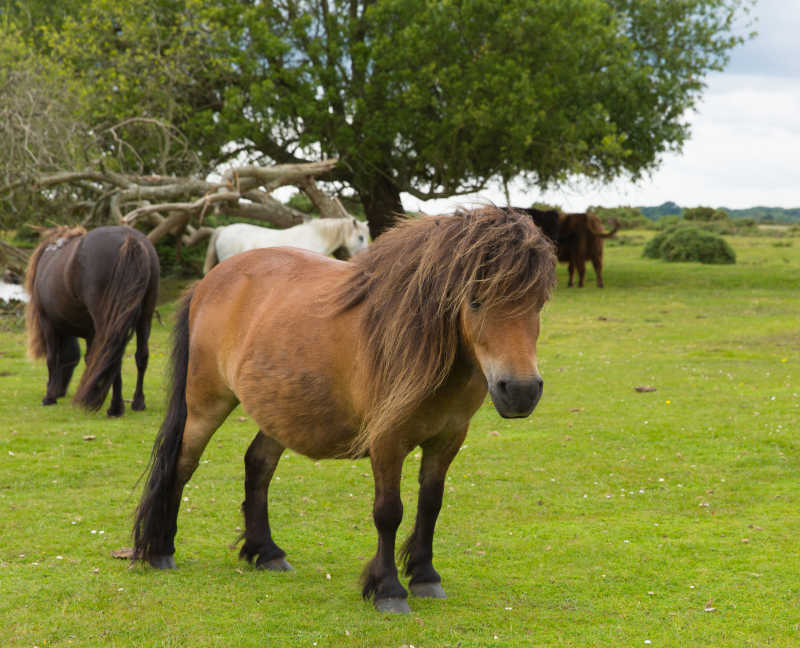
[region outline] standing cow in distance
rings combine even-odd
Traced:
[[[576,269],[578,274],[578,286],[583,288],[585,273],[586,261],[590,260],[594,268],[598,287],[604,287],[602,276],[603,243],[606,238],[614,236],[619,227],[618,221],[614,220],[612,230],[608,232],[603,231],[603,225],[599,217],[591,212],[588,213],[569,213],[561,215],[559,221],[557,246],[558,250],[558,261],[567,262],[569,276],[568,287],[574,286],[573,276]]]

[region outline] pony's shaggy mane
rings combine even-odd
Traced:
[[[37,268],[42,255],[48,245],[60,238],[66,240],[85,235],[87,231],[84,227],[60,226],[42,231],[41,236],[41,242],[30,257],[26,271],[24,286],[30,300],[26,304],[25,313],[27,340],[27,351],[30,358],[34,359],[43,358],[46,354],[45,342],[40,327],[38,314],[40,306],[36,293],[33,288],[35,280]]]
[[[516,310],[540,309],[551,294],[555,281],[556,258],[552,244],[527,214],[508,212],[491,206],[442,216],[403,219],[396,227],[383,234],[368,248],[354,257],[352,274],[334,297],[338,307],[344,310],[360,305],[363,309],[361,325],[366,345],[365,352],[373,378],[368,396],[370,414],[351,450],[356,455],[363,455],[376,435],[410,416],[414,406],[441,385],[452,368],[460,343],[460,313],[465,304],[480,304],[482,313],[499,306]]]

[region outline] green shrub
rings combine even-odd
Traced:
[[[718,220],[705,223],[700,223],[696,225],[706,231],[722,235],[730,235],[736,233],[736,223],[729,219],[727,220]]]
[[[736,260],[734,251],[723,238],[710,232],[692,227],[676,227],[665,231],[652,238],[645,246],[642,256],[673,262],[697,262],[711,264],[733,264]]]

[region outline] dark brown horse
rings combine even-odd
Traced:
[[[543,393],[536,360],[539,314],[554,285],[556,259],[552,245],[528,216],[492,208],[405,221],[347,263],[292,248],[273,248],[242,253],[215,267],[185,298],[175,328],[171,403],[153,448],[149,477],[135,518],[133,556],[159,568],[174,568],[174,538],[181,495],[213,433],[238,403],[260,427],[245,456],[244,543],[239,556],[269,570],[291,569],[270,531],[267,502],[268,486],[285,447],[313,458],[370,457],[375,485],[373,516],[378,535],[377,553],[364,571],[362,593],[381,611],[408,612],[407,591],[399,582],[395,559],[396,532],[403,514],[400,489],[402,461],[416,445],[422,448],[416,526],[400,552],[413,595],[444,598],[439,576],[432,564],[432,539],[441,505],[446,472],[466,436],[469,421],[489,391],[497,411],[504,417],[528,417]]]
[[[611,231],[604,231],[602,222],[596,214],[589,212],[587,213],[569,213],[561,215],[559,223],[557,248],[559,261],[568,262],[568,287],[573,286],[573,274],[577,270],[578,277],[578,286],[583,288],[586,269],[586,261],[590,260],[595,270],[597,285],[600,289],[604,286],[602,273],[603,265],[603,248],[604,240],[615,235],[619,227],[618,221],[614,218],[612,222],[613,227]]]
[[[46,357],[49,377],[43,405],[53,404],[66,393],[69,382],[81,356],[77,337],[86,339],[86,367],[74,398],[75,402],[91,410],[100,409],[112,384],[114,386],[108,416],[121,416],[124,411],[121,390],[121,366],[124,349],[135,331],[137,338],[136,364],[138,372],[137,383],[131,407],[135,410],[144,410],[143,380],[149,356],[148,341],[152,317],[156,303],[160,270],[158,258],[152,243],[139,231],[126,227],[101,227],[88,232],[82,228],[59,227],[48,231],[30,259],[26,275],[26,289],[31,297],[25,312],[29,355],[35,358]]]

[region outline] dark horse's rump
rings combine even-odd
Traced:
[[[77,337],[87,341],[86,366],[74,400],[92,411],[100,408],[113,383],[114,390],[109,415],[120,415],[123,411],[120,370],[125,346],[135,332],[137,336],[136,364],[139,373],[132,409],[144,409],[143,377],[149,355],[147,344],[157,294],[160,268],[155,250],[146,236],[128,227],[103,227],[87,232],[81,228],[61,228],[49,231],[31,258],[26,277],[26,287],[31,297],[26,310],[29,355],[35,358],[46,356],[49,378],[44,404],[51,404],[64,395],[80,355]]]
[[[527,213],[532,219],[535,224],[540,228],[547,238],[555,244],[559,241],[559,222],[560,215],[558,211],[554,209],[546,210],[531,208],[508,207],[503,209]]]

